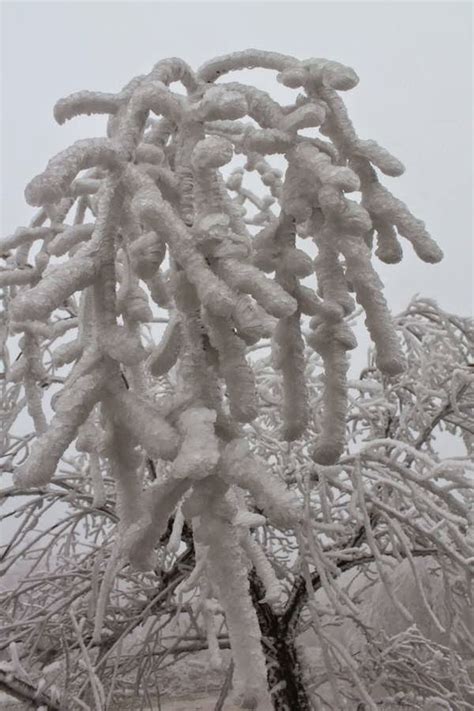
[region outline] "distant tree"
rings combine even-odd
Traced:
[[[437,262],[442,254],[419,220],[379,182],[374,166],[392,177],[404,172],[401,163],[373,141],[359,140],[338,93],[358,83],[354,71],[335,62],[249,50],[212,60],[195,73],[180,59],[165,60],[115,94],[81,91],[55,104],[58,123],[83,113],[109,113],[107,138],[79,141],[53,158],[25,190],[27,202],[41,208],[31,224],[0,242],[8,266],[0,273],[6,307],[2,342],[7,366],[3,387],[3,470],[15,472],[13,483],[1,495],[14,503],[4,516],[20,520],[2,555],[8,571],[20,559],[31,562],[29,574],[4,596],[5,644],[12,657],[0,670],[0,686],[51,708],[113,708],[120,696],[136,694],[143,706],[151,702],[154,675],[167,660],[207,645],[212,667],[220,666],[219,644],[231,647],[236,702],[249,709],[376,708],[381,687],[385,706],[465,708],[472,689],[462,661],[473,642],[460,613],[470,600],[469,569],[473,562],[472,468],[467,457],[441,459],[433,443],[441,426],[470,442],[472,326],[464,319],[448,316],[430,302],[416,302],[394,323],[371,260],[374,239],[376,256],[389,264],[402,259],[397,231],[426,262]],[[395,609],[410,624],[415,618],[395,593],[388,568],[402,562],[409,564],[420,600],[444,637],[444,646],[410,627],[384,648],[380,630],[372,629],[341,573],[351,571],[383,584]],[[258,66],[276,70],[283,85],[304,90],[292,105],[282,106],[261,90],[238,82],[214,84],[220,74]],[[357,381],[347,381],[348,351],[357,345],[349,324],[355,307],[350,291],[362,307],[375,350],[369,367]],[[446,592],[446,615],[438,620],[426,596],[416,562],[429,556]],[[310,678],[295,637],[309,621],[317,634],[324,669]],[[352,619],[367,639],[355,658],[326,627]],[[62,670],[62,693],[37,678],[51,662]],[[245,181],[255,171],[269,194],[254,194]],[[314,261],[296,243],[312,237],[318,250]],[[8,331],[19,352],[14,361],[5,343]],[[285,175],[271,164],[271,155],[286,160]],[[318,292],[300,282],[316,272]],[[170,83],[182,82],[186,95],[171,92]],[[271,342],[271,362],[257,356]],[[298,131],[318,127],[322,138]],[[360,204],[344,196],[359,190]]]

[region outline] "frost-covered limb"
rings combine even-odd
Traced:
[[[4,287],[12,285],[20,286],[35,283],[40,275],[39,269],[29,267],[27,268],[8,268],[0,270],[0,287]]]
[[[100,461],[98,456],[95,452],[91,452],[89,459],[90,475],[92,484],[93,494],[93,500],[92,505],[97,508],[104,506],[106,499],[106,492],[100,466]]]
[[[105,616],[111,590],[119,568],[123,564],[120,553],[121,552],[117,541],[113,548],[105,569],[96,601],[96,605],[94,619],[94,627],[92,637],[92,641],[96,644],[100,644],[102,635]]]
[[[211,346],[202,321],[200,313],[196,306],[195,289],[181,272],[181,278],[175,278],[175,295],[178,309],[182,312],[182,343],[177,371],[180,395],[187,400],[216,411],[219,417],[221,406],[221,390],[216,370],[217,354]]]
[[[122,158],[116,148],[108,139],[102,138],[80,140],[50,160],[45,171],[34,178],[27,186],[25,190],[25,197],[28,204],[37,206],[58,202],[64,195],[71,182],[81,170],[99,165],[104,168],[113,171],[119,170]]]
[[[61,711],[61,706],[58,700],[48,693],[22,678],[18,678],[15,674],[2,666],[0,669],[0,690],[11,696],[24,704],[33,705],[39,708],[45,708],[54,711]]]
[[[139,339],[139,331],[137,327],[139,323],[145,323],[153,321],[153,313],[149,305],[147,293],[138,285],[137,280],[131,280],[126,289],[123,289],[117,296],[117,306],[118,310],[122,315],[130,328],[130,330],[135,331],[138,341]]]
[[[258,575],[264,584],[266,592],[265,596],[261,602],[267,602],[271,605],[278,605],[282,598],[283,594],[283,588],[281,583],[276,576],[273,568],[266,555],[258,543],[248,533],[243,542],[243,547],[253,564]]]
[[[179,479],[200,479],[212,475],[219,459],[219,441],[215,434],[214,425],[216,418],[216,412],[203,408],[189,408],[179,417],[178,426],[183,439],[177,456],[173,463],[172,477]]]
[[[174,459],[177,453],[179,440],[177,432],[166,421],[155,406],[147,400],[141,397],[132,391],[123,388],[106,397],[110,400],[109,409],[113,420],[118,422],[122,428],[130,432],[131,436],[141,445],[150,458]]]
[[[245,566],[242,559],[243,554],[230,525],[215,515],[205,519],[201,518],[199,524],[200,537],[209,548],[208,570],[210,578],[219,591],[219,599],[224,610],[230,638],[235,668],[236,678],[235,691],[242,707],[266,710],[270,708],[270,698],[267,690],[265,661],[262,650],[257,617],[249,596],[249,583]]]
[[[134,567],[139,570],[148,570],[154,567],[155,563],[153,554],[154,548],[166,528],[169,518],[180,499],[192,483],[185,479],[170,479],[160,478],[143,491],[139,499],[142,509],[142,513],[125,532],[122,544],[122,549]]]
[[[153,349],[147,362],[148,367],[152,375],[156,377],[163,375],[169,371],[175,364],[179,356],[182,341],[181,324],[180,317],[176,314],[170,318],[170,320],[160,341]]]
[[[330,233],[323,230],[315,238],[319,252],[315,262],[315,267],[319,285],[323,298],[321,307],[310,323],[313,332],[307,337],[308,344],[323,358],[324,370],[323,410],[322,429],[318,443],[312,454],[314,461],[323,464],[331,464],[337,461],[343,450],[345,442],[345,424],[348,400],[346,377],[349,365],[346,351],[355,347],[356,342],[349,328],[342,319],[345,312],[349,314],[353,307],[344,272],[336,251],[330,240]]]
[[[403,164],[375,141],[371,140],[359,140],[353,145],[352,152],[355,156],[361,156],[367,159],[374,165],[380,169],[385,174],[394,177],[402,175],[405,170]]]
[[[346,260],[347,270],[347,276],[354,286],[357,300],[364,308],[366,315],[366,324],[377,349],[377,365],[381,370],[389,375],[396,375],[403,371],[405,366],[404,358],[396,331],[384,297],[380,287],[380,280],[371,266],[368,248],[354,238],[345,237],[340,242],[340,248]]]
[[[103,113],[115,114],[120,104],[120,95],[88,91],[80,91],[59,100],[55,105],[54,110],[54,116],[58,124],[62,124],[76,116],[82,114],[105,114]]]
[[[328,133],[350,158],[351,164],[361,179],[362,203],[370,213],[387,219],[396,226],[399,233],[411,242],[418,256],[425,261],[435,263],[442,259],[443,253],[426,231],[424,223],[413,216],[405,204],[396,198],[379,183],[376,173],[370,164],[372,162],[389,175],[400,175],[404,167],[377,144],[358,139],[343,103],[334,90],[328,87],[318,89],[318,95],[327,103],[331,110],[331,116],[328,126]]]
[[[182,540],[183,529],[185,520],[181,507],[179,507],[176,512],[174,517],[172,529],[170,537],[168,542],[167,549],[170,552],[176,554],[180,547]]]
[[[234,440],[225,447],[219,466],[219,474],[224,480],[234,484],[250,492],[254,498],[256,503],[274,525],[284,528],[293,526],[302,514],[297,501],[293,495],[278,478],[271,474],[262,461],[249,452],[248,445],[244,440]]]
[[[222,280],[218,279],[208,267],[203,257],[193,246],[191,237],[185,225],[171,208],[162,199],[157,188],[151,185],[146,185],[134,195],[133,204],[139,215],[160,235],[168,242],[171,253],[186,272],[189,280],[194,284],[203,303],[212,310],[223,315],[227,315],[231,312],[233,304],[233,298],[230,290]]]
[[[103,369],[99,368],[96,373],[79,377],[68,389],[67,385],[56,405],[56,413],[51,422],[48,429],[34,442],[29,459],[15,472],[15,481],[20,485],[33,486],[47,483],[53,477],[60,459],[63,454],[76,435],[78,428],[87,418],[92,408],[100,396],[100,391],[104,384],[105,376]]]
[[[135,447],[135,440],[130,435],[129,431],[112,421],[109,404],[106,399],[101,405],[101,418],[104,425],[104,435],[100,453],[108,460],[111,475],[115,481],[116,489],[116,507],[119,520],[119,533],[122,537],[130,526],[139,519],[143,513],[142,494],[142,486],[138,471],[141,458]]]
[[[290,151],[288,157],[289,163],[281,198],[283,207],[286,213],[293,216],[300,223],[311,217],[312,208],[321,201],[320,191],[323,186],[328,186],[333,189],[336,196],[333,201],[333,209],[340,207],[342,203],[341,197],[338,198],[339,191],[350,192],[359,189],[359,180],[356,174],[350,168],[332,164],[331,158],[316,147],[307,143],[300,143]]]
[[[93,233],[94,228],[94,224],[78,224],[65,229],[51,240],[48,245],[48,251],[51,255],[60,256],[66,253],[78,244],[89,239]]]
[[[348,359],[346,354],[347,346],[337,341],[335,336],[342,325],[336,326],[321,324],[312,335],[308,337],[308,342],[322,357],[325,371],[323,396],[324,408],[322,424],[322,430],[319,437],[319,441],[313,451],[312,456],[315,461],[321,464],[332,464],[336,462],[343,451],[345,443],[345,426],[348,398],[346,378],[349,365]]]
[[[204,598],[201,607],[201,613],[203,617],[205,626],[209,657],[209,662],[211,669],[221,669],[223,660],[221,656],[217,634],[215,619],[212,608],[212,604],[208,598]]]
[[[150,80],[158,80],[162,82],[167,86],[172,83],[177,82],[181,82],[188,92],[194,92],[198,87],[198,78],[192,68],[181,58],[174,57],[160,60],[156,63],[147,77]]]
[[[399,234],[410,241],[417,256],[424,261],[430,263],[438,263],[444,255],[442,251],[426,230],[425,223],[414,216],[403,202],[395,197],[383,186],[379,182],[376,174],[368,162],[355,157],[352,162],[361,179],[362,203],[369,213],[379,220],[383,220],[395,226]]]
[[[297,313],[285,318],[280,319],[274,335],[274,341],[278,354],[275,366],[282,371],[284,392],[283,403],[283,416],[284,424],[283,435],[284,439],[291,441],[301,436],[307,427],[309,413],[306,380],[304,370],[304,343],[300,328],[300,315]]]
[[[390,584],[390,580],[384,567],[383,558],[379,549],[371,527],[369,515],[366,504],[366,497],[364,494],[361,473],[360,461],[358,459],[352,471],[352,475],[354,478],[354,488],[357,493],[360,510],[363,517],[363,521],[368,545],[374,558],[378,571],[380,577],[391,600],[395,606],[409,623],[414,623],[412,614],[395,595]]]
[[[305,375],[305,346],[301,332],[301,314],[299,308],[294,314],[280,319],[275,329],[272,346],[273,366],[282,372],[283,380],[283,438],[289,441],[299,438],[307,428],[309,414],[307,385]],[[293,219],[282,212],[278,227],[273,236],[274,249],[280,252],[275,277],[278,284],[298,300],[299,291],[299,279],[312,273],[312,260],[303,252],[296,250],[295,224]]]
[[[248,127],[241,138],[237,142],[238,147],[242,149],[245,153],[257,152],[263,155],[282,154],[286,153],[292,147],[293,139],[291,133],[277,129],[265,129],[257,130],[252,127]]]
[[[245,357],[245,342],[235,334],[230,323],[226,320],[208,313],[203,318],[208,327],[209,337],[211,343],[218,352],[219,360],[219,370],[225,380],[229,401],[230,411],[237,421],[248,422],[255,418],[257,411],[256,392],[253,372]]]
[[[87,246],[83,252],[78,253],[68,261],[67,265],[58,265],[49,269],[41,281],[30,290],[19,292],[12,305],[12,317],[18,320],[35,319],[41,320],[48,316],[54,309],[58,307],[72,294],[77,291],[85,288],[93,283],[99,273],[99,264],[95,254]]]
[[[35,426],[36,433],[39,435],[47,430],[47,424],[42,405],[39,384],[47,380],[47,374],[41,361],[41,354],[38,341],[31,333],[26,333],[20,342],[23,352],[23,358],[25,362],[25,368],[23,374],[23,379],[27,404],[27,410],[32,419]]]
[[[123,114],[117,124],[117,130],[114,138],[128,157],[131,157],[142,136],[148,112],[152,110],[158,115],[162,115],[174,123],[180,123],[183,111],[183,100],[179,95],[172,92],[160,81],[149,80],[139,85],[132,95],[124,110]]]
[[[93,506],[100,508],[105,505],[107,496],[105,485],[102,473],[99,452],[103,452],[107,445],[105,434],[101,429],[94,410],[86,421],[80,428],[76,443],[76,449],[81,452],[87,452],[88,456],[88,472],[90,477],[93,496]]]
[[[170,306],[169,282],[165,275],[158,270],[151,279],[147,280],[147,285],[149,289],[151,298],[155,304],[162,308],[166,308]]]
[[[262,50],[249,49],[220,56],[208,61],[199,68],[198,73],[198,77],[204,81],[209,82],[215,81],[218,77],[231,71],[237,71],[243,69],[250,69],[259,67],[271,69],[282,72],[284,68],[298,63],[298,60],[290,56],[275,52],[270,52]]]
[[[54,226],[39,226],[37,227],[18,227],[13,234],[0,240],[0,253],[4,254],[20,246],[30,244],[38,239],[46,239],[56,232]]]
[[[292,314],[296,309],[296,301],[277,284],[263,275],[257,268],[252,265],[229,258],[219,260],[217,267],[217,272],[222,279],[235,289],[251,295],[268,314],[277,317],[282,317]]]
[[[288,87],[295,88],[302,86],[310,93],[313,88],[330,87],[343,92],[355,87],[358,83],[359,79],[356,73],[353,69],[335,61],[322,58],[311,58],[306,60],[300,61],[283,69],[277,77],[278,81]]]
[[[349,293],[345,274],[337,252],[332,243],[330,231],[321,230],[315,240],[318,247],[318,254],[315,260],[315,269],[318,281],[318,286],[323,297],[322,314],[327,322],[337,323],[343,315],[350,314],[354,308],[354,302]]]
[[[84,643],[82,633],[84,622],[84,618],[78,623],[75,616],[75,610],[73,605],[69,611],[69,616],[72,622],[74,631],[76,635],[81,655],[81,660],[87,672],[92,690],[93,697],[94,701],[95,711],[99,711],[105,705],[105,693],[104,688],[96,673],[88,651]]]
[[[246,295],[239,295],[236,301],[233,313],[233,319],[237,333],[241,339],[245,341],[247,345],[253,345],[261,339],[270,337],[274,328],[274,320],[250,297]]]
[[[231,84],[206,87],[202,98],[195,104],[188,108],[187,114],[196,120],[213,121],[226,121],[239,119],[247,114],[248,110],[248,105],[243,95],[238,91],[234,91]]]
[[[371,213],[372,224],[377,236],[377,246],[375,253],[380,260],[389,264],[397,263],[401,261],[403,254],[401,246],[397,238],[396,230],[390,222],[382,217],[377,216]]]
[[[82,247],[66,264],[55,265],[48,270],[36,286],[29,290],[20,292],[16,297],[12,305],[12,317],[17,320],[34,319],[42,320],[65,301],[71,294],[80,289],[84,289],[96,280],[103,265],[104,257],[104,245],[116,229],[120,214],[118,207],[121,199],[120,191],[114,181],[108,181],[101,192],[99,202],[99,212],[90,242]]]
[[[135,271],[139,277],[145,280],[152,278],[159,268],[165,256],[166,246],[163,240],[153,231],[143,234],[130,245],[130,257]]]
[[[202,140],[197,141],[192,151],[190,164],[192,169],[193,203],[195,214],[195,220],[198,231],[207,231],[207,223],[210,219],[216,224],[214,240],[217,239],[218,243],[226,236],[232,240],[234,236],[225,229],[227,223],[233,232],[243,237],[241,246],[247,248],[242,252],[245,257],[248,253],[248,234],[230,199],[218,169],[229,162],[233,155],[233,146],[231,142],[223,137],[210,136]]]

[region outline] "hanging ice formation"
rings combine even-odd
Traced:
[[[194,585],[204,576],[225,611],[240,693],[247,708],[267,708],[266,675],[255,613],[248,593],[247,566],[258,563],[268,585],[268,600],[277,598],[278,583],[248,532],[262,518],[246,512],[241,490],[248,491],[270,522],[282,527],[294,525],[301,513],[286,490],[247,449],[240,424],[257,417],[257,402],[253,371],[246,358],[247,346],[272,335],[274,363],[283,377],[283,437],[291,441],[303,435],[310,417],[304,372],[305,344],[301,328],[302,315],[311,316],[307,345],[321,355],[325,372],[323,423],[312,457],[320,464],[334,464],[344,448],[347,353],[356,342],[344,318],[355,308],[351,292],[365,311],[366,325],[375,344],[379,369],[391,377],[403,371],[403,356],[372,260],[372,253],[387,264],[402,258],[399,236],[405,238],[423,261],[436,262],[443,256],[419,220],[379,182],[379,173],[398,177],[404,170],[402,164],[374,141],[358,138],[339,93],[353,88],[359,80],[353,69],[325,59],[300,60],[272,52],[248,50],[213,59],[196,72],[176,58],[159,61],[148,75],[136,77],[117,94],[81,91],[58,101],[53,113],[60,124],[81,114],[109,114],[107,137],[78,141],[51,159],[45,170],[26,186],[26,202],[41,208],[31,224],[2,241],[2,253],[13,250],[0,277],[0,285],[11,285],[12,329],[23,333],[21,358],[12,377],[22,378],[37,433],[29,458],[16,472],[16,481],[27,487],[45,484],[52,478],[62,454],[72,442],[96,461],[105,458],[116,481],[123,551],[134,565],[145,569],[153,564],[153,550],[178,502],[194,531],[198,561]],[[55,416],[47,424],[38,386],[44,374],[37,343],[59,327],[53,316],[77,291],[81,295],[76,340],[57,349],[55,363],[73,365],[54,406]],[[292,105],[282,106],[255,86],[221,80],[231,71],[254,67],[274,70],[283,86],[301,90]],[[151,302],[170,310],[169,323],[161,340],[148,355],[140,336],[140,324],[152,320]],[[165,374],[176,365],[177,386],[172,396],[158,402],[149,395],[149,378]],[[172,462],[168,472],[143,491],[138,472],[144,457]],[[243,175],[254,170],[269,191],[260,198],[243,187]],[[314,239],[318,252],[315,262],[295,245],[297,236]],[[221,169],[237,155],[245,155],[247,163],[224,179]],[[274,169],[267,157],[280,154],[287,160],[285,175]],[[315,271],[318,293],[300,282]],[[245,217],[248,198],[258,210],[254,218]],[[299,134],[300,129],[318,127],[320,137]],[[27,257],[34,243],[40,243],[31,268]],[[170,84],[181,83],[187,94],[173,93]],[[76,203],[72,225],[65,219]],[[359,190],[361,202],[346,197]],[[169,270],[163,272],[164,257],[169,257]]]

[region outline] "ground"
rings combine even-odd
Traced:
[[[176,700],[168,701],[164,700],[161,705],[161,711],[214,711],[216,700],[216,696],[189,696]],[[7,696],[0,694],[0,705],[1,711],[22,711],[27,707],[21,704],[12,703]],[[224,711],[238,711],[240,710],[229,702],[224,704]]]

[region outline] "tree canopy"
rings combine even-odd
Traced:
[[[116,703],[114,695],[133,688],[146,704],[149,680],[164,660],[206,644],[213,667],[221,666],[220,642],[231,647],[234,697],[243,708],[254,709],[376,708],[379,692],[385,705],[443,703],[467,710],[472,687],[463,661],[472,649],[472,635],[465,623],[473,561],[472,464],[472,322],[445,313],[430,300],[416,300],[395,320],[389,312],[373,257],[393,265],[402,259],[401,237],[425,263],[439,262],[443,254],[419,219],[379,181],[379,175],[400,176],[404,165],[374,141],[358,138],[339,93],[357,85],[356,72],[336,62],[248,50],[213,59],[195,72],[179,58],[159,61],[148,75],[133,78],[118,94],[81,91],[58,101],[53,112],[59,124],[82,114],[108,114],[107,137],[80,140],[54,157],[24,190],[27,203],[40,208],[30,224],[0,242],[7,265],[0,273],[5,309],[2,344],[7,366],[3,383],[3,470],[13,472],[13,484],[2,491],[19,523],[2,555],[8,570],[21,558],[29,560],[29,575],[5,596],[5,641],[12,655],[0,683],[39,699],[36,676],[53,660],[68,672],[61,692],[47,696],[46,706],[106,709]],[[436,641],[412,626],[387,640],[364,616],[358,587],[380,583],[397,614],[411,626],[417,621],[393,583],[392,566],[408,565],[421,606],[442,638]],[[274,70],[281,85],[301,91],[290,105],[282,105],[254,85],[222,80],[229,72],[257,67]],[[356,380],[350,380],[348,352],[358,345],[350,324],[360,312],[374,345],[368,366]],[[315,630],[322,669],[310,674],[296,637],[306,623]],[[345,645],[326,629],[349,620],[366,637],[355,662]],[[441,428],[464,442],[467,454],[441,457],[437,434]],[[436,612],[424,589],[432,577],[442,578],[446,605]],[[140,627],[141,637],[132,654],[123,652],[123,643]],[[418,558],[432,560],[432,570],[423,577]],[[313,242],[317,254],[313,260],[303,241]],[[179,81],[185,93],[170,90]]]

